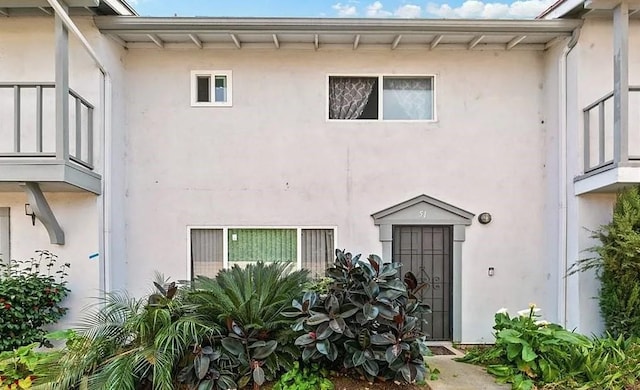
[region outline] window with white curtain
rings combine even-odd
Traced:
[[[328,83],[328,115],[330,120],[392,120],[415,121],[435,121],[434,92],[434,76],[397,76],[329,76]]]
[[[284,262],[291,263],[294,269],[306,269],[310,271],[310,276],[314,278],[323,277],[326,269],[333,263],[335,247],[335,228],[296,227],[278,228],[263,228],[223,227],[221,228],[191,228],[189,233],[191,270],[192,277],[200,276],[215,277],[221,269],[237,265],[242,267],[259,261],[266,262]]]

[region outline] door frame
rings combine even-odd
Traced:
[[[472,224],[474,214],[434,198],[424,195],[420,195],[416,197],[392,206],[373,214],[374,224],[379,227],[379,239],[382,245],[382,258],[386,261],[391,261],[392,255],[393,225],[451,225],[453,232],[453,246],[452,251],[453,271],[452,284],[452,342],[461,342],[462,306],[462,254],[463,244],[466,238],[466,227]]]

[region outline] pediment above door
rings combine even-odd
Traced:
[[[372,216],[376,225],[396,224],[417,225],[425,224],[434,225],[471,225],[474,214],[462,209],[442,201],[423,194],[375,213]]]

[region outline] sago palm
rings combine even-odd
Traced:
[[[173,389],[175,372],[178,362],[192,345],[200,343],[203,338],[210,338],[220,330],[215,324],[206,322],[190,305],[182,301],[180,294],[174,298],[175,289],[169,293],[156,284],[163,291],[142,299],[131,298],[125,294],[108,294],[101,305],[87,315],[79,331],[79,336],[70,342],[66,353],[53,369],[52,388],[64,390],[84,387],[91,389],[124,390],[149,389]]]

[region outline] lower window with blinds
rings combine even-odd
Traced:
[[[293,270],[299,267],[309,270],[311,278],[317,278],[325,276],[325,271],[333,262],[335,246],[335,228],[190,228],[191,269],[193,277],[202,276],[213,277],[226,266],[230,267],[237,265],[242,267],[259,261],[268,262],[286,262],[294,264]]]

